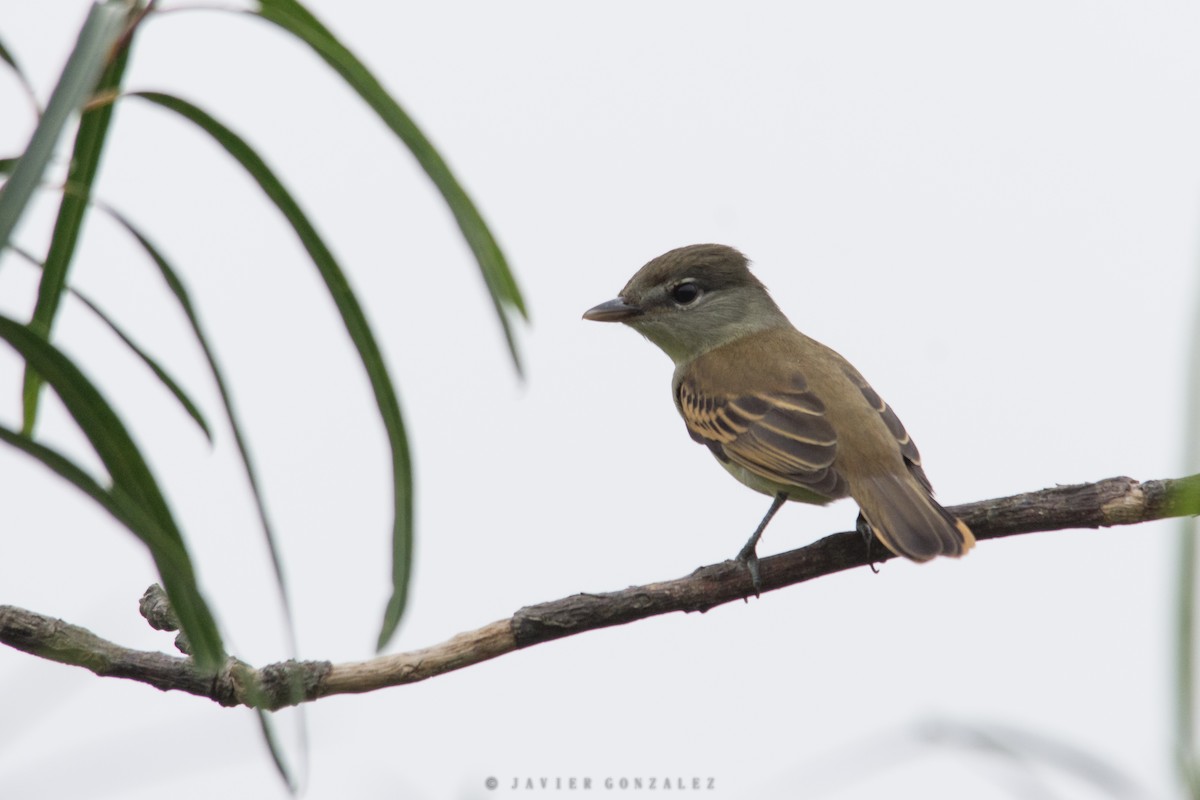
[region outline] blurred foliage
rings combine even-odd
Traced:
[[[1197,525],[1195,517],[1182,517],[1179,522],[1176,592],[1175,728],[1176,762],[1183,785],[1189,797],[1200,800],[1200,738],[1197,731],[1196,649],[1197,645],[1196,615],[1198,570]],[[1189,371],[1188,415],[1185,424],[1185,469],[1188,474],[1200,473],[1200,298],[1198,298],[1194,319],[1196,327],[1193,337]]]
[[[289,632],[293,628],[280,556],[228,381],[198,317],[179,268],[123,210],[110,209],[96,201],[97,178],[117,108],[132,99],[153,104],[208,135],[249,174],[292,227],[328,290],[368,377],[391,450],[393,506],[391,598],[384,611],[377,647],[385,647],[403,616],[409,589],[414,532],[412,463],[398,395],[371,328],[343,268],[279,175],[232,127],[196,105],[173,94],[123,91],[126,70],[144,21],[157,13],[153,0],[109,0],[93,4],[43,112],[12,48],[0,42],[0,60],[28,94],[35,124],[24,152],[0,161],[0,174],[8,176],[0,190],[0,255],[13,249],[10,237],[38,192],[57,192],[59,210],[44,254],[22,253],[41,268],[36,302],[26,323],[0,316],[0,337],[25,361],[21,430],[0,426],[0,439],[43,464],[91,498],[141,540],[153,558],[199,667],[216,671],[226,660],[222,638],[198,581],[184,535],[155,476],[130,432],[131,425],[88,377],[89,365],[77,363],[54,344],[54,328],[63,295],[70,291],[71,268],[87,215],[98,208],[136,240],[167,284],[205,356],[258,508],[259,523],[274,563],[276,584],[284,602]],[[437,149],[363,63],[302,5],[292,0],[264,0],[251,12],[294,36],[335,71],[395,135],[426,172],[443,197],[474,254],[518,372],[520,364],[513,334],[513,323],[527,314],[521,293],[493,234]],[[36,426],[43,386],[49,386],[61,400],[103,464],[105,476],[93,476],[70,456],[38,441]],[[91,300],[83,300],[143,362],[211,439],[206,416],[168,371]],[[55,187],[49,183],[60,141],[69,135],[72,143],[64,182]]]

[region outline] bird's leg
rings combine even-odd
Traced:
[[[856,523],[856,530],[863,536],[867,553],[868,564],[873,573],[878,574],[879,571],[871,557],[872,550],[876,537],[873,529],[860,510]]]
[[[761,582],[759,570],[759,561],[756,551],[756,546],[769,522],[786,501],[788,496],[785,492],[779,492],[775,496],[771,505],[766,514],[752,535],[739,552],[736,559],[746,565],[751,577],[755,591],[755,595],[759,596],[761,589]]]

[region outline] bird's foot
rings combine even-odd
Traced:
[[[788,497],[787,492],[779,492],[775,496],[769,509],[752,535],[737,555],[736,560],[744,564],[748,569],[753,585],[755,596],[760,598],[762,586],[759,568],[759,561],[756,551],[757,544],[769,522],[786,501]]]
[[[880,570],[876,567],[876,563],[872,558],[872,550],[876,537],[873,529],[861,512],[856,520],[856,529],[863,537],[867,553],[868,565],[874,574],[878,574]]]
[[[746,543],[736,556],[736,560],[744,565],[747,569],[751,578],[756,598],[760,596],[762,587],[761,578],[759,567],[759,560],[756,550],[756,541],[753,540]]]

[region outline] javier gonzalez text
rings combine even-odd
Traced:
[[[592,790],[597,789],[620,790],[682,790],[702,791],[715,789],[715,778],[695,776],[689,777],[606,777],[601,779],[588,776],[580,777],[522,777],[518,776],[502,783],[495,778],[488,778],[485,784],[490,789],[502,788],[517,791],[558,790]]]

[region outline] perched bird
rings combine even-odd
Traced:
[[[756,589],[760,586],[755,545],[770,520],[786,500],[822,504],[850,495],[860,507],[859,529],[869,538],[872,533],[893,553],[921,563],[940,555],[961,556],[975,544],[972,531],[935,501],[917,449],[894,412],[841,355],[795,329],[748,267],[747,257],[729,246],[701,243],[672,250],[650,261],[635,274],[618,296],[583,313],[587,320],[626,323],[664,351],[675,364],[672,388],[675,404],[693,440],[707,446],[722,466],[746,486],[775,498],[765,517],[737,557],[749,566]]]

